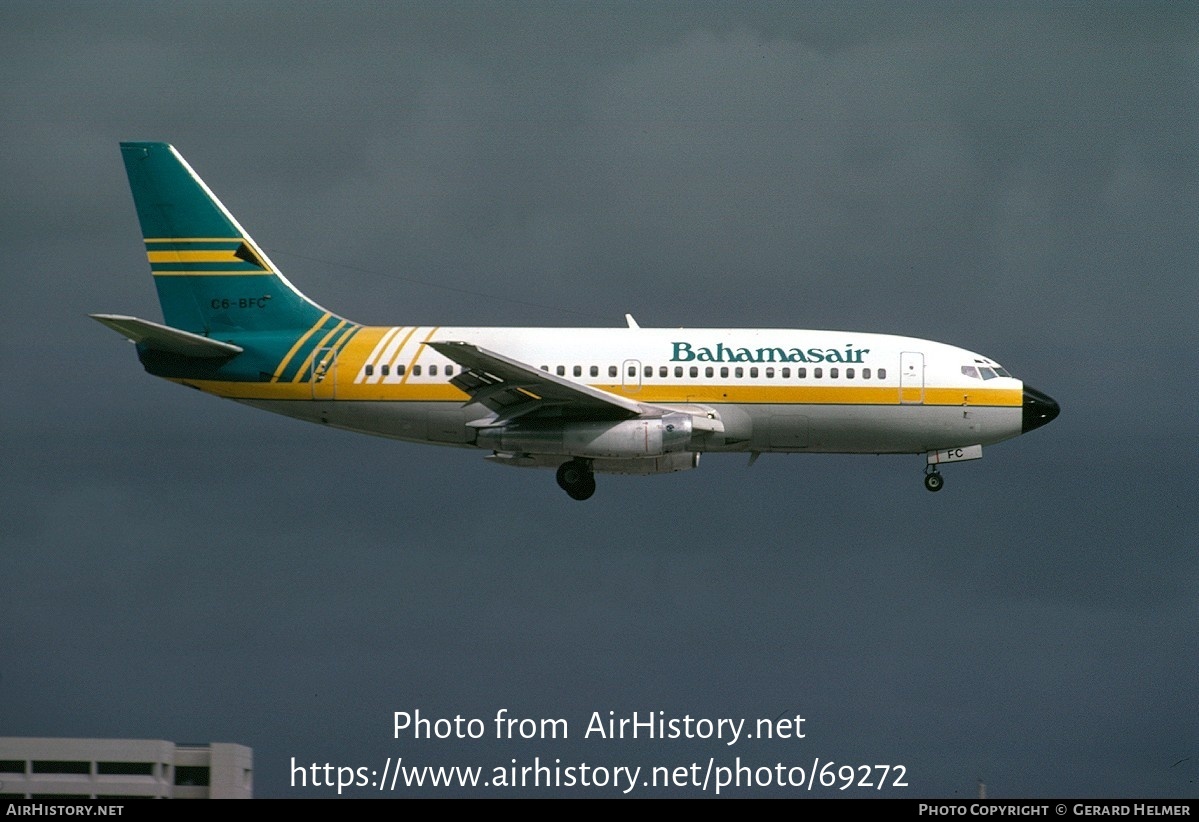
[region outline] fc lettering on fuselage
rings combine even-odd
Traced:
[[[173,147],[165,143],[133,142],[120,144],[164,323],[111,314],[90,315],[135,343],[142,366],[155,376],[262,409],[322,424],[397,439],[486,450],[488,459],[504,466],[555,468],[559,485],[577,500],[593,495],[596,473],[648,475],[696,468],[702,453],[872,453],[924,454],[926,488],[941,489],[940,463],[978,459],[984,447],[1041,427],[1056,417],[1060,408],[1050,397],[1027,386],[986,356],[940,342],[881,334],[779,329],[643,329],[628,315],[622,328],[511,328],[361,325],[318,306],[293,286]]]

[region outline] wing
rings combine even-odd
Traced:
[[[583,418],[591,420],[621,420],[639,416],[648,409],[641,404],[620,396],[565,379],[470,343],[456,341],[428,342],[430,346],[465,369],[449,382],[468,394],[473,402],[478,402],[499,415],[498,420],[488,421],[486,425],[494,425],[521,418]]]

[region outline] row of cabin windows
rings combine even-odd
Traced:
[[[761,370],[763,378],[770,379],[778,378],[790,379],[793,371],[788,365],[777,369],[772,366],[760,369],[756,366],[747,368],[722,366],[719,370],[719,378],[743,379],[747,370],[749,379],[757,379]],[[877,369],[848,367],[844,369],[844,379],[862,379],[886,380],[886,368]],[[683,378],[685,374],[692,378],[700,377],[700,367],[673,366],[674,378]],[[798,367],[794,369],[796,379],[808,379],[808,367]],[[834,366],[828,368],[828,378],[835,379],[841,378],[841,368]],[[824,379],[824,367],[812,367],[812,379]],[[712,366],[707,366],[703,368],[704,378],[715,378],[717,369]],[[670,377],[670,367],[658,366],[658,378]],[[617,365],[608,366],[608,377],[615,379],[620,375]],[[407,366],[400,364],[394,367],[394,376],[405,376]],[[643,377],[650,378],[654,377],[654,366],[643,366]],[[428,366],[428,376],[439,376],[439,365],[433,364]],[[380,365],[380,375],[386,377],[392,374],[389,364]],[[574,377],[583,377],[583,366],[575,365],[571,370]],[[442,373],[448,377],[454,375],[454,365],[444,365]],[[637,378],[637,366],[629,365],[626,375],[631,378]],[[599,377],[599,367],[592,364],[589,368],[589,377]],[[411,371],[412,376],[422,376],[422,365],[413,365]],[[367,364],[364,369],[366,376],[374,376],[376,366]],[[554,371],[559,376],[566,376],[566,366],[558,365]],[[542,364],[541,370],[549,372],[550,368]]]
[[[395,376],[404,376],[406,372],[406,365],[400,364],[395,366],[394,373]],[[428,376],[438,376],[439,372],[439,365],[433,364],[428,366]],[[392,374],[389,364],[380,365],[380,374],[385,377]],[[414,365],[411,370],[411,376],[422,376],[422,365]],[[445,376],[454,376],[454,365],[445,365],[443,372]],[[365,367],[365,376],[373,376],[375,372],[375,366],[368,363]]]
[[[722,366],[719,370],[719,378],[726,379],[731,376],[736,379],[744,378],[748,370],[748,377],[753,379],[759,378],[760,369],[765,378],[772,379],[776,377],[776,371],[779,378],[788,379],[792,377],[792,369],[788,366],[777,369],[772,366],[761,369],[756,366],[745,368],[741,366],[732,367]],[[700,374],[700,366],[691,366],[686,369],[682,366],[674,366],[673,371],[674,378],[683,378],[685,374],[692,378],[698,378]],[[860,372],[860,379],[872,379],[872,368],[855,369],[851,367],[844,369],[844,378],[855,379]],[[808,367],[798,367],[794,369],[796,379],[806,379],[808,375]],[[715,378],[717,369],[713,366],[706,366],[703,370],[704,378]],[[838,367],[830,367],[827,374],[830,379],[840,378],[842,370]],[[670,366],[658,366],[658,378],[668,378],[670,374]],[[813,379],[822,379],[824,375],[824,367],[813,367],[812,372]],[[645,365],[642,372],[645,378],[654,378],[654,366]],[[617,365],[608,366],[608,377],[615,379],[620,375]],[[873,371],[874,378],[881,380],[886,378],[886,368],[880,368]],[[627,377],[637,378],[637,366],[631,364],[627,369]],[[582,377],[583,366],[574,365],[572,371],[574,377]],[[599,377],[599,367],[594,365],[589,368],[590,377]],[[566,376],[566,366],[560,365],[555,368],[557,376]],[[541,370],[550,371],[548,366],[542,365]]]

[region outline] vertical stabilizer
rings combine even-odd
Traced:
[[[263,331],[305,331],[334,318],[294,288],[175,149],[170,144],[153,142],[122,142],[122,154],[166,325],[204,336]]]

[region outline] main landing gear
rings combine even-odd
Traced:
[[[560,465],[557,471],[556,478],[559,485],[571,497],[576,500],[585,500],[591,497],[596,489],[596,484],[589,460],[575,458]]]
[[[945,481],[935,465],[927,465],[925,471],[924,484],[927,490],[931,492],[936,492],[942,489]]]

